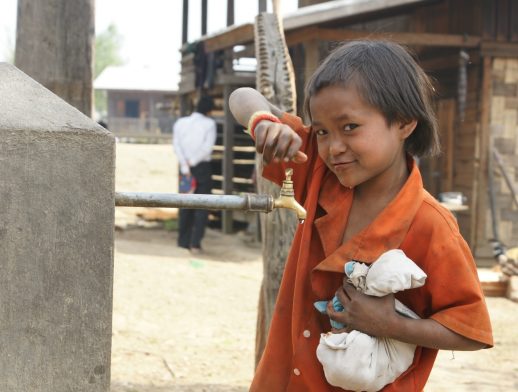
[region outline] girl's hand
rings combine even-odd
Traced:
[[[255,128],[256,151],[263,154],[263,161],[267,164],[273,161],[278,162],[283,160],[287,161],[291,160],[296,163],[302,163],[307,160],[307,156],[299,150],[302,144],[302,140],[296,132],[288,126],[284,124],[276,123],[266,120],[259,122]]]
[[[346,325],[346,329],[332,332],[349,332],[356,330],[375,337],[391,337],[392,333],[391,327],[397,322],[398,315],[395,311],[395,306],[394,297],[392,294],[382,297],[375,297],[366,295],[356,290],[354,286],[344,281],[344,285],[337,290],[336,295],[344,307],[344,311],[340,312],[335,311],[332,305],[332,301],[328,304],[327,311],[330,318]]]

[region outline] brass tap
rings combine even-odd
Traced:
[[[294,194],[293,181],[290,179],[293,173],[293,169],[289,168],[285,172],[286,179],[283,182],[279,197],[274,200],[274,208],[286,208],[294,210],[296,213],[300,223],[303,223],[306,218],[306,211],[295,199]]]

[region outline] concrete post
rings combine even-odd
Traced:
[[[114,185],[114,137],[91,120],[13,66],[0,62],[0,365],[0,391],[33,392],[109,391],[110,376],[113,262]]]

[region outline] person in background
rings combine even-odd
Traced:
[[[213,99],[209,96],[202,96],[199,100],[195,111],[189,116],[178,119],[173,126],[173,146],[176,153],[180,169],[180,177],[192,177],[194,181],[192,181],[193,187],[192,192],[198,194],[210,194],[212,186],[211,171],[211,156],[216,137],[216,121],[208,116],[213,109]],[[194,255],[202,252],[201,242],[203,238],[208,218],[208,210],[179,209],[179,227],[178,246],[190,250]]]

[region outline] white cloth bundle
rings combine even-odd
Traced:
[[[331,332],[322,334],[316,351],[317,357],[323,367],[326,378],[330,384],[347,390],[372,392],[378,391],[401,375],[412,364],[416,346],[391,339],[373,337],[355,330],[351,332],[335,334]],[[352,284],[360,291],[368,295],[381,296],[407,289],[421,287],[425,284],[426,274],[399,249],[384,252],[370,267],[358,262],[350,262],[345,264],[345,272]],[[396,299],[396,311],[408,317],[419,318],[416,314]]]

